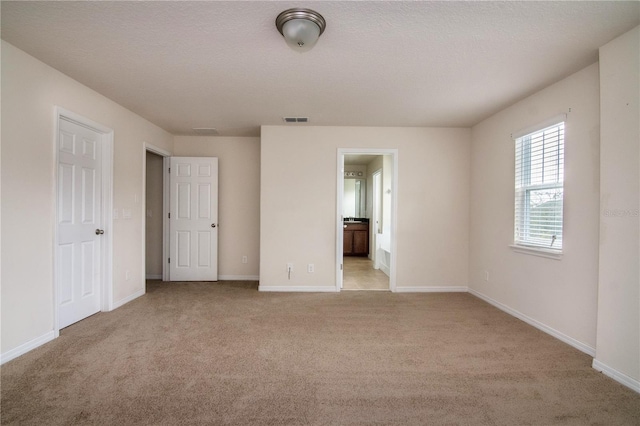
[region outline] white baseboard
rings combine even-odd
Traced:
[[[147,274],[146,277],[147,280],[162,280],[162,274]]]
[[[43,335],[21,345],[0,355],[0,364],[2,364],[18,357],[58,337],[58,333],[54,330],[46,333]],[[143,289],[119,301],[113,303],[112,309],[115,309],[145,294],[145,290]]]
[[[125,298],[115,302],[113,304],[112,310],[116,309],[133,300],[145,294],[145,289],[143,289]]]
[[[552,336],[589,355],[593,357],[595,356],[595,348],[590,346],[560,332],[526,315],[503,304],[471,288],[467,291],[475,296],[481,299],[503,311]]]
[[[53,331],[48,332],[43,335],[23,344],[0,355],[0,364],[3,364],[24,354],[48,342],[53,340],[58,337],[56,332],[52,330]]]
[[[257,275],[219,275],[218,278],[219,280],[228,281],[259,281],[259,276]]]
[[[336,287],[334,286],[269,286],[259,285],[257,290],[264,292],[337,292]]]
[[[468,287],[462,286],[424,286],[422,287],[396,287],[395,292],[402,293],[419,293],[442,292],[468,292]]]
[[[640,393],[640,381],[633,378],[610,367],[594,358],[592,365],[593,368],[618,382],[628,387],[636,392]]]

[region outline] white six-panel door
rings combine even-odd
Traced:
[[[101,210],[102,191],[101,153],[102,134],[60,118],[59,122],[57,202],[57,254],[56,265],[58,285],[57,301],[58,305],[58,327],[63,328],[100,311],[101,278],[101,246],[100,242],[102,226]]]
[[[171,281],[217,281],[218,217],[218,159],[210,157],[171,157],[170,166],[170,211],[169,224],[170,236],[169,275]]]

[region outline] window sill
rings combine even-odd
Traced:
[[[513,244],[509,246],[513,251],[518,253],[532,255],[557,260],[562,260],[563,253],[559,251],[554,250],[550,250],[542,248],[517,245]]]

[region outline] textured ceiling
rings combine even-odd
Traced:
[[[279,125],[285,115],[309,117],[311,125],[387,126],[470,126],[524,97],[596,61],[599,47],[640,23],[640,2],[595,2],[283,2],[269,1],[191,2],[187,1],[133,2],[2,2],[1,16],[1,38],[171,132],[192,135],[192,127],[216,127],[221,135],[259,135],[259,125]],[[288,7],[311,7],[327,19],[327,29],[313,50],[302,54],[289,50],[274,24],[276,15]]]

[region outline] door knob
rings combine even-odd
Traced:
[[[214,224],[211,224],[212,229],[213,228],[217,227],[216,226],[215,222]]]
[[[100,235],[104,234],[104,230],[98,229],[96,229],[95,232],[96,235]]]

